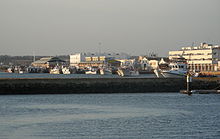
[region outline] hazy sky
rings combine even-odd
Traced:
[[[166,56],[169,50],[175,50],[187,45],[192,45],[192,41],[198,43],[203,42],[220,44],[220,0],[0,0],[0,55],[4,54],[13,55],[32,55],[34,51],[36,55],[54,55],[69,54],[77,52],[96,52],[100,51],[104,52],[126,52],[130,54],[145,54],[151,52],[155,52],[162,56]]]

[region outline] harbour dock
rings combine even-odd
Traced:
[[[220,90],[191,90],[191,92],[190,90],[191,94],[220,94]],[[189,93],[185,90],[180,90],[180,93],[184,94],[188,94]]]
[[[23,94],[66,94],[89,93],[141,93],[168,92],[179,92],[179,90],[184,90],[186,87],[186,78],[0,78],[0,95]],[[201,90],[211,90],[219,85],[218,81],[194,80],[192,83],[192,90],[200,89]]]

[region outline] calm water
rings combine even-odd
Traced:
[[[220,95],[195,95],[189,96],[177,93],[169,93],[163,94],[158,93],[154,94],[99,94],[67,95],[28,95],[0,96],[0,138],[3,139],[84,139],[134,139],[157,138],[162,139],[167,138],[202,139],[200,138],[216,139],[220,139]]]

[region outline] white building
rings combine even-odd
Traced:
[[[79,64],[77,63],[84,62],[85,62],[86,53],[75,53],[77,54],[70,55],[70,66],[76,66]]]
[[[177,58],[183,57],[187,60],[188,66],[190,70],[201,71],[217,71],[220,63],[220,46],[216,45],[214,46],[211,44],[203,43],[202,42],[200,46],[192,47],[183,47],[182,50],[176,51],[170,51],[169,54],[169,59],[171,60]]]
[[[120,66],[123,67],[134,67],[135,61],[135,59],[118,59],[116,60],[121,62]]]
[[[70,66],[76,66],[80,63],[82,62],[95,61],[103,61],[106,59],[104,58],[120,59],[128,59],[130,56],[128,54],[124,53],[78,53],[70,55]]]

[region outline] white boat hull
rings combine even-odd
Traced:
[[[186,76],[186,71],[163,71],[161,74],[166,78],[171,78],[176,77],[177,78],[181,78],[185,76]]]
[[[52,69],[50,72],[50,74],[60,74],[60,73],[59,69]]]
[[[95,71],[86,71],[85,74],[93,74],[93,75],[98,73]]]
[[[62,71],[63,74],[71,74],[70,70],[67,68],[63,68]]]
[[[100,75],[111,75],[113,73],[111,71],[100,69]]]
[[[51,71],[50,74],[60,74],[60,72],[58,71]]]

